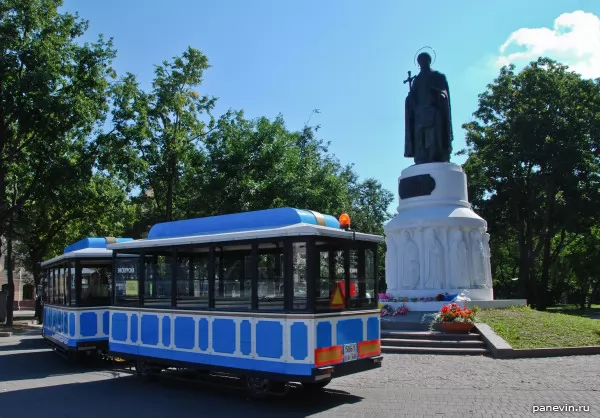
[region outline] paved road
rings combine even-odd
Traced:
[[[40,417],[49,418],[114,418],[261,417],[298,417],[472,417],[577,416],[600,417],[600,355],[543,359],[498,360],[485,357],[398,355],[385,355],[383,369],[339,379],[333,382],[324,393],[312,397],[297,389],[291,391],[287,397],[260,401],[248,399],[244,391],[208,387],[199,383],[180,382],[163,379],[153,382],[138,379],[126,370],[114,370],[70,365],[44,346],[39,336],[35,333],[0,339],[0,418]],[[532,413],[534,405],[590,406],[590,412],[570,412]]]

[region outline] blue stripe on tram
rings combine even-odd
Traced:
[[[116,353],[131,354],[149,357],[160,358],[192,363],[259,371],[293,375],[311,376],[314,365],[308,364],[299,364],[279,362],[265,360],[249,359],[192,352],[187,352],[169,349],[156,348],[141,346],[137,346],[110,342],[110,350]]]

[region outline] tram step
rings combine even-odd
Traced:
[[[486,348],[461,348],[433,347],[408,347],[386,346],[381,346],[382,353],[387,354],[434,354],[457,355],[486,355],[490,353]]]
[[[480,334],[476,333],[460,334],[424,331],[392,331],[382,330],[380,334],[382,339],[411,339],[444,340],[480,340]]]
[[[455,340],[447,339],[411,339],[389,338],[384,338],[380,340],[382,346],[409,347],[436,347],[459,348],[485,348],[485,342],[478,339],[453,339]]]

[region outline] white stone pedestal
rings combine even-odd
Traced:
[[[430,163],[412,166],[402,171],[399,181],[400,201],[397,214],[385,227],[387,249],[386,260],[386,274],[387,292],[398,298],[419,298],[434,297],[439,293],[455,294],[467,289],[470,300],[493,301],[489,243],[486,221],[472,211],[467,194],[467,178],[461,167],[453,163]]]

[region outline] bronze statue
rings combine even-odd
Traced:
[[[449,162],[452,149],[453,132],[451,121],[451,112],[449,92],[449,87],[445,75],[430,68],[432,59],[428,53],[424,52],[418,55],[417,60],[421,70],[417,76],[411,77],[410,72],[408,79],[403,82],[409,82],[409,93],[405,102],[405,157],[413,157],[416,164],[436,162]]]

